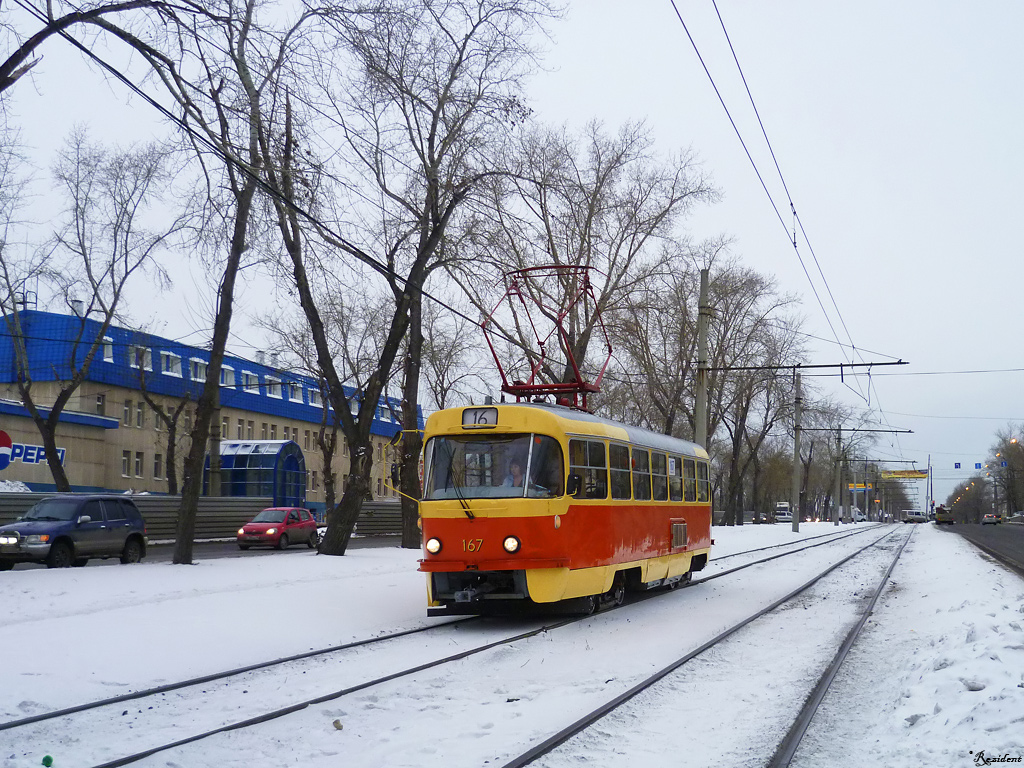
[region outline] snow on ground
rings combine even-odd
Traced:
[[[60,570],[17,569],[0,575],[0,721],[317,648],[443,621],[426,617],[424,576],[416,571],[416,550],[352,549],[341,559],[296,550],[259,558],[223,558],[181,567],[162,563]],[[838,678],[795,764],[803,766],[968,766],[979,756],[1024,756],[1024,581],[986,558],[954,533],[919,525],[867,629]],[[728,682],[730,667],[740,666],[746,689],[763,689],[795,708],[780,672],[817,678],[809,656],[791,654],[795,620],[811,636],[818,630],[815,610],[789,610],[787,624],[759,629],[769,639],[703,660],[704,668],[724,681],[701,688],[702,706],[707,712],[734,711],[738,693]],[[300,727],[294,738],[261,738],[261,756],[269,743],[277,745],[277,765],[294,764],[371,766],[369,759],[390,761],[386,742],[362,756],[321,749],[322,759],[309,759],[311,746],[353,737],[306,713],[260,726],[260,737]],[[699,743],[690,756],[648,745],[643,760],[652,765],[722,765],[727,749],[716,750],[728,736],[721,724],[695,714],[677,729]],[[835,531],[825,523],[802,525],[798,535],[786,525],[715,528],[713,557]],[[758,568],[748,569],[746,587],[737,575],[669,595],[677,608],[711,603],[723,617],[764,584]],[[168,753],[148,759],[144,766],[215,766],[244,763],[247,741],[242,733],[237,739],[201,742],[183,755]],[[5,751],[0,731],[0,767],[38,766],[44,755],[53,754],[55,768],[68,766],[52,744],[40,743],[37,751]],[[622,647],[593,635],[576,640],[598,667],[622,668]],[[373,701],[369,694],[357,700],[378,712],[358,713],[352,701],[343,710],[370,736],[376,721],[400,703]],[[422,744],[436,744],[443,713],[424,709],[422,724],[405,723]],[[563,721],[566,702],[537,690],[536,698],[512,706],[545,708],[553,723]],[[811,576],[826,546],[777,562]],[[859,574],[851,563],[849,596],[830,604],[848,603],[878,580],[877,574]],[[421,752],[421,766],[450,766],[459,744]],[[657,599],[642,606],[649,621],[687,618]],[[459,669],[431,683],[449,696],[463,687]],[[536,657],[525,649],[504,654],[512,658],[541,661],[557,647],[549,637]],[[623,612],[615,631],[633,636],[641,615]],[[728,765],[761,765],[769,756],[733,757]],[[711,564],[705,574],[737,564],[739,557]],[[403,699],[404,683],[396,681],[386,690]],[[513,692],[517,681],[503,677],[499,687]],[[791,660],[787,665],[764,663],[771,658]],[[82,731],[74,739],[87,742],[91,734]],[[468,740],[464,752],[476,754]]]
[[[0,493],[13,493],[30,492],[30,488],[24,483],[20,481],[16,481],[0,480]]]

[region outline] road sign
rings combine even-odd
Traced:
[[[956,462],[955,465],[955,469],[960,469],[961,467],[961,466],[960,462]]]

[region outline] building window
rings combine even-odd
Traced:
[[[193,381],[202,382],[206,382],[208,367],[208,363],[200,359],[192,358],[190,361],[190,374]]]
[[[346,438],[342,438],[343,452],[343,456],[349,456],[349,446]]]
[[[244,432],[244,420],[238,418],[236,428],[236,440],[242,440]]]
[[[273,377],[267,376],[265,379],[268,397],[281,398],[282,394],[281,384],[280,380]]]
[[[180,356],[164,350],[161,354],[161,366],[163,374],[181,377],[182,375],[181,360]]]
[[[123,417],[122,422],[124,426],[131,426],[132,420],[132,400],[124,400],[124,406]]]
[[[261,435],[260,440],[268,440],[268,424],[264,421],[261,425]]]
[[[106,362],[113,362],[114,358],[113,345],[113,340],[108,337],[104,337],[103,342],[103,360]]]
[[[185,431],[191,431],[192,425],[192,410],[187,408],[186,408],[184,412],[185,422]]]
[[[286,386],[288,394],[288,399],[293,402],[303,402],[301,386],[295,383],[288,383]]]
[[[311,488],[313,491],[317,491],[319,487],[318,478],[318,474],[317,470],[312,470],[311,475]]]
[[[377,446],[377,461],[381,461],[383,457],[383,444],[378,442]]]
[[[380,497],[382,494],[382,480],[379,476],[376,480],[377,490],[377,497]]]
[[[129,477],[130,475],[131,452],[125,449],[122,453],[122,477]]]
[[[144,456],[144,452],[135,452],[135,473],[136,477],[143,477]]]
[[[243,372],[242,377],[243,387],[245,391],[259,394],[259,384],[258,377],[256,374],[249,372]]]
[[[132,368],[147,370],[152,372],[152,359],[151,350],[145,347],[139,346],[132,346],[130,349],[129,361]]]
[[[277,440],[277,424],[270,424],[270,440]]]
[[[96,413],[101,416],[105,416],[105,394],[98,394],[96,398]]]
[[[321,407],[322,403],[321,397],[321,393],[317,390],[309,389],[309,401],[311,406]]]
[[[158,479],[158,480],[163,478],[163,469],[162,454],[158,453],[154,455],[154,466],[153,473],[154,479]]]
[[[287,441],[291,439],[290,434],[290,430],[288,426],[284,426],[283,429],[283,439]]]
[[[254,440],[254,421],[248,420],[246,426],[246,440]]]
[[[234,387],[236,382],[234,370],[228,366],[222,366],[220,374],[220,382],[221,386]]]
[[[304,450],[310,450],[310,431],[305,429],[304,434],[304,440],[303,442]]]
[[[144,403],[140,400],[136,405],[136,427],[140,428],[144,427],[145,421]]]

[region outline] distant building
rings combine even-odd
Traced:
[[[171,411],[188,397],[178,423],[177,464],[179,487],[197,400],[208,371],[209,352],[164,338],[111,326],[85,378],[61,414],[56,442],[72,487],[81,491],[127,491],[159,493],[167,491],[167,430],[142,395],[143,388],[161,407]],[[226,355],[222,364],[220,396],[222,447],[234,457],[269,451],[265,446],[279,443],[274,452],[290,458],[290,491],[304,497],[304,505],[321,511],[324,506],[324,462],[316,442],[323,420],[322,396],[316,380],[278,368],[261,354],[256,361]],[[72,354],[80,361],[101,327],[94,319],[25,309],[19,313],[31,368],[33,400],[44,410],[56,400],[60,380],[70,378]],[[8,327],[0,321],[0,481],[22,481],[37,492],[55,488],[42,451],[40,435],[18,395],[15,352]],[[398,401],[381,399],[371,428],[374,460],[371,490],[375,498],[398,498],[390,483],[393,454],[388,442],[400,430]],[[339,478],[339,498],[349,469],[348,448],[339,432],[339,449],[330,470]],[[303,487],[296,490],[295,468],[304,467]],[[289,442],[296,444],[301,462],[295,463],[296,450],[280,447]]]

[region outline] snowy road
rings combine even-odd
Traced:
[[[0,579],[0,597],[8,608],[0,633],[5,663],[0,674],[0,718],[4,721],[90,699],[437,621],[423,616],[423,576],[415,572],[417,553],[397,549],[354,551],[344,558],[301,556],[210,562],[191,567],[152,564],[120,569],[10,572]],[[633,605],[432,671],[401,679],[260,725],[152,756],[139,766],[315,765],[478,766],[500,764],[711,636],[743,614],[772,601],[869,540],[865,533]],[[838,680],[795,765],[971,765],[976,753],[1021,755],[1024,726],[1024,586],[1020,578],[981,558],[958,538],[915,525],[915,533],[862,641]],[[539,764],[561,766],[587,759],[594,765],[763,765],[888,561],[881,546],[837,570],[797,604],[752,624],[591,730],[571,740]],[[406,646],[394,655],[318,664],[265,689],[230,685],[218,693],[218,707],[227,718],[287,695],[341,687],[380,668],[412,666],[418,657]],[[104,740],[85,722],[60,733],[41,731],[8,747],[0,733],[0,767],[35,766],[48,753],[56,765],[96,765],[125,750]],[[715,530],[715,555],[834,532],[830,525],[805,525],[798,536],[778,525]],[[196,726],[171,709],[129,713],[135,727],[161,738]],[[478,633],[524,629],[526,624],[490,621]],[[702,576],[738,564],[736,557],[711,563]]]

